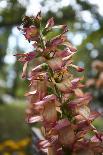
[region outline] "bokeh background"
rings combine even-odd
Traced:
[[[91,105],[93,109],[97,109],[98,111],[103,112],[103,0],[0,0],[0,155],[7,155],[11,154],[16,155],[32,154],[30,140],[31,134],[29,126],[25,124],[25,113],[26,101],[23,96],[26,91],[27,87],[27,83],[21,79],[20,75],[22,70],[22,65],[18,63],[13,55],[16,53],[28,52],[32,50],[32,45],[28,42],[17,28],[20,24],[24,15],[36,15],[38,11],[42,10],[43,20],[44,22],[49,18],[53,16],[56,24],[67,24],[70,30],[67,35],[69,40],[77,47],[78,51],[74,58],[76,64],[86,68],[84,73],[86,84],[86,90],[92,92],[94,98]],[[103,130],[103,122],[102,118],[98,118],[94,123],[100,130]]]

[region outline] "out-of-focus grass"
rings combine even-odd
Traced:
[[[0,141],[7,139],[12,139],[16,140],[21,139],[25,137],[29,136],[30,132],[28,125],[25,122],[25,105],[24,103],[18,104],[12,103],[14,104],[6,105],[8,104],[0,105]]]

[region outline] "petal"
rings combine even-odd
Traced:
[[[52,95],[49,95],[43,98],[43,101],[48,102],[56,99],[56,96],[54,94],[50,94]]]
[[[64,49],[63,51],[61,50],[57,51],[55,55],[57,56],[55,57],[62,57],[63,58],[68,56],[72,54],[72,53],[69,48]]]
[[[18,54],[20,53],[13,55],[16,56],[18,57],[18,61],[21,62],[25,63],[26,61],[30,61],[36,56],[36,52],[34,51],[30,51],[32,52],[25,53],[21,54],[23,53]]]
[[[97,135],[93,136],[91,139],[92,142],[101,142],[102,141],[103,143],[103,133],[99,133],[98,135],[100,138],[97,137]]]
[[[45,63],[41,64],[32,69],[31,74],[31,76],[35,76],[35,74],[42,71],[47,69],[48,67],[49,66]]]
[[[83,72],[84,70],[84,68],[83,67],[79,67],[78,65],[77,71],[79,72]]]
[[[39,143],[39,147],[42,148],[46,148],[51,146],[50,142],[47,140],[40,140]]]
[[[82,97],[84,94],[82,90],[78,88],[77,87],[74,91],[75,95],[78,97]]]
[[[51,29],[54,25],[54,21],[53,17],[48,20],[45,28],[47,29]]]
[[[78,113],[84,117],[85,118],[89,118],[90,114],[90,108],[84,105],[85,106],[82,106],[78,108],[77,109],[77,113]]]
[[[91,94],[84,94],[83,96],[69,102],[68,107],[72,109],[77,108],[75,107],[80,107],[81,106],[86,105],[90,102],[92,98]]]
[[[47,47],[51,46],[54,47],[59,45],[65,41],[67,39],[66,36],[62,35],[60,35],[54,38],[49,42],[47,43]]]
[[[67,46],[70,50],[72,52],[76,52],[78,50],[69,42],[64,42],[63,45]]]
[[[44,106],[42,105],[46,102],[42,100],[40,101],[39,101],[35,103],[32,103],[36,106]]]
[[[69,126],[67,127],[62,128],[64,129],[59,130],[59,140],[62,145],[68,145],[73,143],[75,138],[74,132],[72,128]]]
[[[82,130],[91,129],[90,124],[87,120],[83,120],[81,121],[76,125],[78,125],[78,129]]]
[[[26,39],[29,40],[33,40],[31,41],[35,40],[33,41],[37,40],[38,36],[38,29],[34,26],[30,27],[25,29],[25,34],[24,34]]]
[[[83,72],[84,70],[84,68],[82,67],[77,66],[73,64],[69,65],[71,66],[77,70],[79,72]]]
[[[74,85],[76,85],[80,80],[80,78],[76,78],[74,79],[70,82]]]
[[[44,105],[44,109],[42,115],[44,119],[44,121],[51,123],[56,122],[57,118],[57,114],[55,102],[50,101],[49,103],[48,101],[48,103]]]
[[[79,139],[84,138],[84,137],[88,132],[88,130],[83,130],[85,131],[80,131],[76,134],[76,138]]]
[[[28,62],[25,62],[24,66],[23,67],[22,78],[25,78],[26,77],[26,73]]]
[[[98,117],[102,115],[98,112],[94,111],[93,113],[92,111],[89,117],[89,120],[92,121],[93,121]]]
[[[25,96],[35,95],[37,92],[37,90],[33,90],[35,91],[32,91],[25,93]]]
[[[27,121],[28,123],[32,123],[41,122],[42,121],[42,117],[40,116],[32,116],[34,117],[30,117]]]
[[[54,58],[52,59],[47,61],[48,65],[53,69],[51,70],[58,70],[62,68],[63,64],[63,62],[61,58]]]
[[[48,122],[52,123],[56,121],[57,119],[57,117],[56,104],[55,99],[56,99],[54,94],[50,95],[49,95],[43,98],[44,99],[35,103],[33,103],[34,107],[34,109],[39,111],[42,116],[43,116],[44,122]]]
[[[37,87],[36,87],[38,94],[38,99],[41,100],[45,97],[43,96],[46,96],[47,92],[47,84],[48,84],[46,80],[42,81],[37,81]]]
[[[42,107],[45,103],[46,104],[51,101],[53,102],[54,101],[55,103],[56,96],[54,94],[50,94],[52,95],[45,96],[42,100],[35,103],[33,104],[36,105],[42,105]]]
[[[54,129],[58,131],[59,130],[65,127],[70,126],[70,123],[68,119],[61,119],[63,120],[59,120],[54,128]]]
[[[64,92],[65,93],[71,92],[72,90],[71,89],[72,85],[70,80],[69,79],[65,79],[67,80],[64,80],[60,83],[56,83],[56,85],[60,91]]]
[[[26,61],[30,61],[36,56],[36,52],[35,51],[31,51],[33,52],[26,53]]]
[[[76,115],[75,118],[76,122],[79,122],[84,120],[84,117],[80,115]]]
[[[31,91],[35,89],[37,92],[36,94],[32,95],[30,95],[30,103],[34,103],[43,99],[43,98],[47,93],[47,81],[43,80],[44,81],[33,80],[31,84]]]

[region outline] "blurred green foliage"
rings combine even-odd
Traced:
[[[25,118],[25,104],[21,102],[19,103],[13,103],[9,105],[0,105],[0,141],[8,139],[19,140],[24,138],[31,135],[30,134],[29,128],[25,121],[24,122]]]

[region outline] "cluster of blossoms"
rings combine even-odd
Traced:
[[[26,121],[31,124],[36,122],[40,122],[42,126],[41,129],[45,139],[39,142],[39,147],[43,150],[47,150],[48,155],[66,155],[64,154],[73,155],[87,155],[102,154],[103,150],[103,134],[98,132],[92,123],[100,114],[94,111],[90,111],[90,109],[88,105],[92,98],[91,93],[85,93],[81,90],[84,86],[82,83],[83,78],[74,76],[70,68],[74,68],[75,72],[82,72],[84,69],[80,67],[73,64],[72,56],[77,52],[76,48],[69,42],[65,33],[69,30],[66,25],[55,26],[53,18],[49,19],[45,27],[43,27],[41,13],[39,12],[36,17],[32,16],[32,17],[25,16],[23,20],[22,26],[18,28],[23,32],[25,37],[28,41],[33,43],[34,49],[35,50],[28,53],[20,54],[16,54],[18,61],[23,62],[23,68],[22,77],[28,79],[30,84],[30,91],[25,94],[29,101],[29,105],[27,109],[27,114]],[[33,67],[29,73],[27,73],[27,67],[28,65]]]

